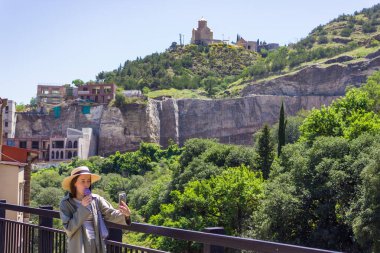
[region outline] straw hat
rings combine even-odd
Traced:
[[[97,181],[102,177],[96,174],[92,174],[87,166],[81,166],[76,168],[75,168],[71,171],[71,175],[65,178],[64,179],[62,182],[62,188],[65,190],[70,191],[70,184],[72,180],[73,179],[78,176],[81,175],[91,175],[91,184],[92,184]]]

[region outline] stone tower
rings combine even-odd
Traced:
[[[207,26],[207,19],[206,21],[203,17],[199,20],[198,21],[198,28],[192,30],[192,37],[191,42],[192,44],[196,44],[207,45],[213,42],[213,34],[212,30],[208,27]]]

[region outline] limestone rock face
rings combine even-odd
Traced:
[[[253,96],[233,99],[209,100],[189,99],[173,100],[165,101],[166,105],[173,108],[166,108],[166,112],[173,112],[169,117],[173,120],[168,122],[167,118],[161,118],[161,128],[169,127],[170,129],[165,135],[161,135],[160,144],[164,146],[168,143],[168,138],[178,138],[178,142],[181,146],[187,139],[194,138],[215,138],[224,143],[230,143],[246,145],[252,144],[252,134],[262,127],[264,123],[271,124],[277,122],[282,100],[284,102],[288,114],[294,114],[302,109],[310,109],[314,107],[319,107],[323,104],[328,105],[336,97],[330,96],[325,97],[321,96],[291,97],[289,96]],[[178,109],[178,122],[177,127],[178,132],[175,132],[174,123],[175,107],[177,103]]]
[[[151,100],[147,105],[143,104],[128,104],[121,109],[114,107],[109,107],[105,110],[104,110],[102,118],[100,122],[99,145],[98,151],[100,155],[108,155],[120,150],[120,152],[137,149],[141,141],[148,142],[154,142],[158,143],[159,135],[158,114],[156,102]]]
[[[343,96],[345,93],[346,87],[350,85],[358,87],[360,84],[365,82],[367,77],[375,71],[379,70],[380,62],[380,57],[366,60],[359,62],[351,63],[346,66],[340,64],[336,64],[325,67],[313,66],[303,69],[292,75],[277,78],[269,81],[259,82],[250,82],[248,86],[241,91],[241,96],[258,95],[274,95],[297,96]]]

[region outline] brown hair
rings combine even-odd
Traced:
[[[70,185],[70,192],[69,194],[71,198],[75,198],[76,196],[76,192],[77,194],[75,184],[77,182],[79,175],[75,177],[71,180]]]
[[[71,198],[75,198],[77,194],[77,190],[76,189],[75,184],[77,181],[80,175],[79,175],[75,177],[71,180],[70,185],[70,191],[69,195]],[[91,191],[91,184],[89,188]]]

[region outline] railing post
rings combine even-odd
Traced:
[[[0,221],[0,253],[4,253],[5,243],[5,223],[4,221]],[[6,211],[5,209],[0,209],[0,218],[5,219],[5,215]],[[6,203],[6,200],[0,200],[0,203]]]
[[[108,240],[116,241],[118,242],[122,242],[122,229],[110,228],[108,228],[109,232],[109,235]],[[115,246],[111,246],[112,252],[119,253],[119,252],[121,253],[121,247]]]
[[[204,244],[203,249],[203,253],[224,253],[224,247],[220,246],[216,246],[207,244]],[[223,227],[211,227],[203,229],[205,230],[202,231],[208,233],[220,234],[224,235],[225,233],[225,231]]]
[[[49,231],[44,231],[44,230],[40,228],[39,231],[39,239],[38,252],[41,253],[49,253],[53,252],[53,241],[52,241],[54,238]],[[52,228],[53,224],[53,218],[49,217],[47,217],[39,216],[39,226],[47,227]],[[49,205],[45,205],[47,206],[39,206],[39,208],[47,210],[53,210],[53,207]]]

